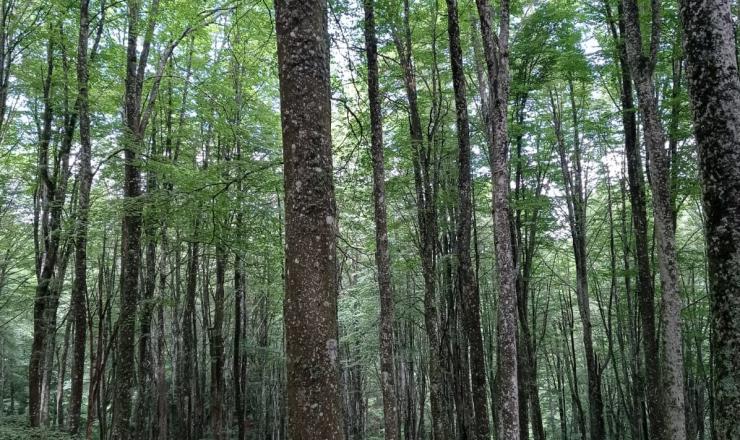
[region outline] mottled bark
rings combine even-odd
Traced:
[[[663,439],[680,440],[686,439],[684,393],[684,376],[680,314],[682,306],[678,283],[678,274],[673,207],[671,196],[670,156],[665,146],[665,136],[660,117],[653,76],[656,62],[661,30],[661,6],[659,0],[651,0],[651,28],[649,49],[647,55],[643,49],[639,10],[636,0],[623,0],[625,45],[631,73],[636,86],[645,142],[650,160],[648,167],[651,185],[659,268],[662,291],[662,336],[661,345],[663,360],[661,373],[663,394],[662,407],[664,411]]]
[[[338,278],[336,256],[337,216],[334,195],[331,138],[331,119],[328,21],[326,0],[278,0],[276,4],[276,16],[283,143],[286,239],[286,278],[284,312],[287,366],[287,436],[293,440],[326,439],[339,439],[343,437],[338,368],[338,334],[337,311]]]
[[[489,428],[487,392],[483,341],[480,323],[480,301],[471,260],[470,248],[472,213],[471,174],[471,152],[466,83],[460,39],[460,29],[457,0],[447,0],[448,30],[452,73],[455,98],[459,174],[458,179],[458,203],[456,241],[456,250],[458,262],[458,280],[461,292],[464,328],[469,346],[469,363],[474,413],[474,432],[470,435],[480,440],[490,438]]]
[[[121,278],[120,309],[116,347],[116,353],[112,427],[112,439],[117,440],[128,440],[131,436],[132,390],[135,378],[134,362],[135,358],[135,332],[137,305],[139,293],[139,282],[141,243],[141,208],[138,200],[141,194],[140,179],[140,172],[137,160],[143,133],[139,116],[141,95],[137,72],[139,61],[137,50],[139,19],[139,2],[132,0],[128,2],[128,25],[124,103],[124,172],[123,183],[124,209],[122,223],[121,248]]]
[[[43,83],[43,97],[42,130],[39,134],[39,150],[38,167],[40,188],[36,192],[34,228],[36,235],[36,270],[37,284],[33,315],[33,336],[29,364],[29,416],[31,426],[39,426],[41,421],[41,409],[43,365],[47,333],[46,315],[50,300],[50,285],[58,257],[60,232],[56,216],[48,212],[51,206],[50,199],[54,194],[48,168],[49,164],[49,147],[52,130],[52,107],[51,98],[52,76],[54,67],[53,60],[54,45],[50,38],[47,47],[46,73]],[[41,237],[39,237],[39,222],[41,229]]]
[[[398,415],[394,366],[394,302],[392,285],[385,199],[385,181],[381,100],[379,85],[378,51],[375,24],[374,0],[363,0],[365,18],[364,29],[368,74],[368,93],[371,123],[371,151],[373,170],[373,194],[376,248],[375,257],[380,297],[380,323],[379,328],[381,389],[383,398],[384,432],[386,440],[394,440],[398,438]]]
[[[633,230],[635,237],[635,255],[637,275],[637,292],[642,334],[642,344],[645,361],[645,384],[650,434],[652,438],[661,439],[665,423],[662,400],[659,349],[655,321],[653,278],[650,262],[647,213],[646,207],[643,168],[637,136],[637,117],[633,97],[633,90],[626,45],[624,41],[625,27],[622,4],[618,4],[618,15],[616,25],[610,9],[609,2],[605,1],[607,15],[613,40],[617,46],[617,55],[616,60],[619,64],[621,89],[620,94],[621,110],[630,199]]]
[[[700,169],[702,179],[711,303],[713,377],[712,390],[714,405],[714,437],[718,440],[740,439],[740,424],[737,419],[740,412],[740,165],[740,83],[735,52],[734,29],[729,0],[681,0],[680,14],[684,32],[684,51],[686,56],[689,93],[693,112],[694,130],[699,149]]]
[[[494,239],[498,280],[499,307],[497,329],[498,344],[497,401],[498,438],[507,439],[518,439],[520,434],[519,423],[517,345],[517,300],[515,284],[517,271],[514,263],[509,202],[508,198],[509,180],[507,153],[508,140],[507,115],[509,92],[509,0],[501,0],[499,4],[499,28],[498,35],[494,34],[492,12],[488,0],[475,0],[480,18],[489,90],[489,103],[491,107],[490,148],[492,184]]]
[[[74,337],[73,364],[71,372],[71,393],[69,407],[69,432],[75,434],[79,431],[84,375],[86,333],[87,329],[87,241],[90,193],[92,183],[90,122],[88,92],[88,50],[89,28],[89,0],[80,0],[80,24],[78,39],[77,68],[80,149],[78,153],[79,164],[77,221],[75,227],[75,276],[71,296],[72,316],[74,320]]]

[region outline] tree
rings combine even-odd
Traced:
[[[383,398],[384,425],[385,439],[390,440],[398,439],[398,413],[395,389],[396,387],[394,365],[394,303],[391,274],[387,224],[387,214],[385,202],[385,182],[382,114],[379,84],[378,52],[375,24],[374,0],[364,0],[365,29],[364,28],[368,75],[368,95],[370,108],[372,145],[371,150],[373,169],[373,194],[376,250],[375,256],[380,297],[380,323],[379,327],[381,378],[381,383]]]
[[[740,377],[738,345],[740,338],[740,278],[737,271],[740,266],[740,166],[740,86],[730,2],[722,0],[702,2],[690,0],[681,0],[680,15],[684,33],[684,50],[686,55],[688,88],[692,107],[694,127],[699,154],[705,216],[706,240],[711,302],[711,345],[713,356],[714,437],[722,440],[740,437],[740,426],[737,422],[737,415],[740,410]]]
[[[80,131],[79,174],[79,186],[77,214],[77,223],[75,227],[75,278],[71,298],[74,316],[74,347],[69,418],[69,432],[76,434],[79,428],[84,376],[87,322],[87,244],[90,194],[92,183],[92,172],[91,157],[92,153],[88,90],[89,80],[88,61],[89,29],[90,25],[89,10],[89,0],[80,0],[80,23],[77,58],[78,106]],[[105,14],[101,14],[96,41],[96,47],[100,37]],[[103,4],[101,11],[105,11]]]
[[[475,430],[471,435],[480,440],[489,439],[488,406],[483,341],[480,322],[480,300],[475,282],[475,276],[471,261],[470,248],[472,213],[471,172],[471,153],[465,77],[461,44],[457,0],[447,0],[448,22],[448,30],[450,45],[450,54],[455,100],[459,171],[458,182],[458,207],[457,242],[458,274],[467,340],[470,346],[470,364],[474,410]]]
[[[508,142],[507,115],[509,92],[509,22],[510,6],[508,0],[501,1],[499,7],[499,34],[494,34],[491,8],[486,0],[475,0],[480,18],[484,52],[487,69],[489,103],[491,107],[490,140],[490,154],[493,198],[494,237],[498,275],[499,310],[497,327],[498,345],[498,354],[497,391],[499,395],[497,405],[498,432],[498,438],[519,439],[519,416],[517,367],[517,322],[516,271],[513,257],[509,202],[508,198],[509,186],[509,177],[507,159]]]
[[[662,402],[659,348],[655,322],[653,278],[650,262],[650,253],[648,247],[648,223],[645,196],[643,167],[637,135],[637,120],[634,103],[632,78],[625,40],[625,26],[622,4],[618,4],[618,17],[613,16],[609,1],[604,1],[606,16],[612,38],[617,47],[617,55],[614,60],[619,64],[621,85],[620,98],[627,168],[632,219],[635,237],[637,280],[637,291],[643,335],[642,340],[646,378],[645,385],[649,407],[648,411],[649,429],[652,437],[661,438],[665,421]]]
[[[287,437],[294,439],[342,439],[341,412],[339,401],[336,243],[337,219],[334,195],[331,138],[331,119],[328,21],[326,0],[299,1],[295,0],[276,1],[276,26],[277,30],[284,162],[286,265],[286,278],[284,312],[287,367]]]
[[[661,438],[679,440],[685,439],[684,373],[681,328],[681,302],[679,287],[673,206],[671,197],[670,158],[665,148],[665,136],[660,116],[653,78],[661,32],[661,2],[657,0],[651,1],[649,52],[644,51],[638,4],[636,0],[623,0],[626,54],[636,87],[646,146],[650,160],[648,168],[652,190],[656,240],[658,245],[658,260],[662,291],[662,350],[663,358],[661,376],[663,385],[664,430]],[[649,313],[648,307],[643,306],[643,313]]]

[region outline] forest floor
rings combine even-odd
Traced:
[[[73,439],[69,434],[62,432],[45,428],[29,428],[28,423],[27,416],[14,416],[6,417],[0,416],[0,439],[5,440],[68,440]]]

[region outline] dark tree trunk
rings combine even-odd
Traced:
[[[60,239],[59,220],[55,212],[62,209],[54,209],[53,199],[54,195],[53,183],[49,174],[49,145],[51,140],[53,116],[51,91],[52,83],[54,48],[51,35],[47,48],[46,75],[43,84],[43,97],[44,109],[42,115],[42,128],[39,141],[39,190],[37,188],[35,214],[37,287],[33,315],[33,337],[29,365],[29,416],[31,426],[39,426],[41,422],[41,414],[43,367],[45,356],[46,339],[49,331],[46,321],[47,310],[50,306],[51,284],[58,256]],[[39,223],[41,223],[41,237],[38,236]]]
[[[409,110],[409,126],[411,142],[417,217],[417,222],[419,229],[419,243],[424,283],[424,323],[429,346],[428,372],[432,428],[435,438],[449,438],[451,430],[447,404],[444,392],[444,350],[440,340],[436,292],[437,272],[437,219],[436,202],[437,174],[433,148],[429,141],[425,143],[419,109],[410,22],[410,8],[408,0],[403,1],[403,27],[394,34],[394,40],[404,74],[404,84]]]
[[[459,205],[457,215],[458,219],[456,235],[458,266],[458,281],[461,292],[461,304],[465,331],[469,347],[469,363],[474,413],[474,429],[473,438],[484,440],[490,437],[489,428],[486,377],[483,342],[480,321],[480,301],[476,285],[470,250],[472,212],[470,131],[467,104],[465,76],[460,38],[460,30],[457,0],[447,0],[448,28],[451,64],[455,97],[459,173],[458,188]]]
[[[210,384],[211,390],[211,415],[212,435],[215,440],[224,440],[224,413],[223,409],[224,385],[223,369],[224,365],[224,349],[223,332],[224,310],[225,282],[226,253],[222,246],[218,245],[216,251],[216,287],[214,297],[214,312],[212,325],[209,330],[211,363],[211,380]]]
[[[384,431],[386,440],[398,440],[398,412],[396,396],[396,376],[394,370],[394,302],[392,284],[385,198],[385,184],[383,132],[376,32],[375,23],[374,0],[364,0],[365,26],[364,31],[368,73],[368,92],[370,107],[372,142],[371,148],[373,169],[373,193],[376,246],[375,256],[380,296],[380,323],[379,327],[381,379],[381,388],[383,399]]]
[[[499,307],[497,327],[498,347],[498,360],[497,383],[498,402],[496,406],[498,425],[498,438],[518,439],[520,435],[519,418],[517,349],[517,320],[516,269],[513,256],[510,211],[508,196],[509,188],[509,178],[507,154],[508,146],[508,135],[509,61],[509,0],[501,0],[499,4],[499,28],[498,35],[494,34],[492,9],[486,0],[475,0],[480,18],[484,52],[486,61],[489,92],[488,102],[491,107],[491,123],[489,129],[490,143],[489,147],[491,160],[494,239],[498,277]]]
[[[74,321],[74,335],[73,364],[71,372],[71,393],[69,407],[69,432],[76,435],[79,431],[84,375],[87,322],[87,240],[90,193],[92,183],[90,122],[88,92],[88,50],[89,28],[89,0],[80,0],[80,25],[78,41],[77,66],[79,128],[80,134],[80,149],[78,155],[79,164],[77,222],[75,226],[75,276],[71,296],[71,308]]]
[[[609,3],[605,2],[611,32],[618,49],[618,61],[620,69],[622,116],[632,218],[632,222],[635,239],[638,305],[642,327],[642,343],[645,360],[646,391],[647,397],[650,434],[652,438],[660,439],[664,430],[664,420],[662,400],[658,343],[655,322],[654,294],[650,258],[643,169],[637,137],[636,111],[633,99],[633,90],[626,45],[623,40],[625,32],[622,4],[618,5],[618,25],[615,26],[609,7]]]
[[[139,293],[139,278],[141,254],[141,210],[138,199],[141,195],[140,172],[137,162],[138,153],[142,145],[142,133],[139,116],[140,106],[140,95],[137,75],[138,57],[137,53],[139,16],[138,2],[130,1],[128,7],[129,26],[128,30],[126,74],[124,104],[124,176],[123,180],[124,208],[121,241],[121,293],[116,352],[112,429],[112,439],[117,440],[128,440],[131,436],[132,390],[135,378],[134,362],[135,358],[135,334],[137,305]]]
[[[280,0],[276,2],[276,15],[283,142],[286,238],[286,278],[284,314],[287,366],[287,437],[295,440],[324,439],[341,439],[343,433],[338,370],[338,334],[337,311],[338,279],[336,256],[337,217],[334,194],[331,140],[331,118],[328,21],[327,0]]]
[[[684,50],[686,55],[689,92],[693,113],[694,129],[699,149],[707,239],[707,248],[711,301],[711,344],[713,361],[714,439],[725,440],[740,438],[740,424],[737,419],[740,412],[740,306],[740,169],[740,84],[735,54],[734,29],[729,0],[681,0],[680,14],[684,31]]]
[[[576,292],[578,308],[582,326],[582,333],[586,362],[588,385],[590,431],[592,440],[599,440],[605,438],[603,410],[603,400],[601,388],[601,369],[593,345],[588,279],[586,198],[583,182],[582,163],[578,112],[573,81],[569,79],[568,84],[573,126],[573,150],[569,154],[566,149],[562,124],[562,102],[551,91],[550,96],[560,164],[565,186],[568,221],[570,229],[576,265]]]

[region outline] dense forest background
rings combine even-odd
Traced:
[[[739,439],[740,143],[700,117],[722,119],[700,103],[740,111],[734,1],[654,0],[376,0],[282,1],[250,0],[0,0],[0,438],[79,437],[99,439],[491,439]],[[701,143],[713,136],[731,147],[723,157]],[[723,42],[723,58],[712,58],[715,40]]]

